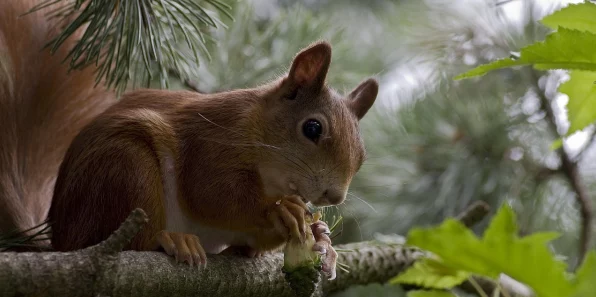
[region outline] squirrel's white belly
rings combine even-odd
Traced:
[[[166,211],[166,231],[184,233],[197,235],[202,246],[207,254],[217,254],[221,252],[232,245],[243,246],[252,246],[253,242],[252,238],[244,233],[229,231],[201,225],[188,219],[181,209],[178,202],[177,195],[178,193],[174,161],[171,155],[167,155],[162,161],[164,196]]]
[[[230,246],[252,246],[253,244],[251,237],[244,233],[230,231],[202,225],[188,219],[182,212],[175,199],[171,199],[168,203],[173,205],[167,207],[166,216],[166,231],[184,233],[197,235],[202,246],[207,254],[218,254]]]
[[[206,253],[213,254],[218,254],[230,246],[252,246],[252,241],[250,237],[243,233],[236,232],[203,226],[202,226],[194,222],[192,227],[188,228],[189,232],[198,236],[201,244],[203,247]]]

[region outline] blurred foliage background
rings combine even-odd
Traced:
[[[565,76],[564,72],[538,72],[529,68],[505,69],[474,79],[454,82],[453,76],[480,64],[514,53],[527,44],[543,38],[549,31],[538,22],[540,18],[570,1],[506,0],[334,0],[241,0],[225,2],[231,5],[235,21],[220,17],[227,27],[212,29],[215,41],[206,43],[210,59],[203,58],[199,67],[185,69],[193,84],[204,93],[252,86],[274,78],[286,71],[295,52],[317,39],[328,39],[334,46],[332,65],[329,77],[331,86],[346,92],[368,76],[377,76],[382,87],[376,104],[361,123],[369,158],[353,182],[347,202],[335,210],[345,218],[335,233],[335,243],[376,239],[383,240],[392,234],[406,235],[411,227],[438,223],[448,217],[457,215],[475,200],[485,200],[495,209],[502,203],[509,203],[516,209],[523,234],[543,230],[560,231],[561,237],[553,243],[552,249],[574,265],[577,260],[580,219],[574,191],[566,174],[560,170],[562,152],[551,150],[550,145],[567,127],[564,111],[566,98],[555,91]],[[589,129],[565,141],[565,153],[578,162],[583,184],[592,198],[596,196],[596,169],[593,165],[595,156],[590,148],[593,132]],[[401,288],[387,285],[372,285],[351,289],[336,296],[405,296]],[[554,119],[545,114],[545,104],[550,104],[556,113]],[[486,225],[487,218],[474,229],[480,233]],[[171,88],[186,88],[179,80]]]

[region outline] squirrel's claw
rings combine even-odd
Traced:
[[[330,236],[329,238],[330,232],[328,225],[322,221],[317,221],[310,225],[316,242],[313,246],[313,251],[317,251],[323,255],[322,265],[322,269],[328,276],[330,281],[336,278],[336,271],[337,253],[332,246]]]
[[[177,262],[187,262],[190,266],[202,264],[206,265],[207,258],[204,250],[200,243],[199,238],[195,235],[190,234],[169,232],[162,230],[155,235],[155,239],[160,246],[163,247],[167,254],[171,256],[174,256]]]
[[[290,237],[297,238],[302,242],[304,242],[306,237],[305,232],[306,225],[305,223],[305,217],[308,213],[308,208],[298,195],[284,196],[283,199],[277,201],[268,215],[269,220],[277,231],[286,239]]]

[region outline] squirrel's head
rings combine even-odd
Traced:
[[[331,46],[325,42],[318,42],[306,48],[296,55],[286,76],[278,81],[272,91],[267,94],[266,105],[263,110],[264,125],[262,138],[269,149],[264,150],[259,163],[259,170],[267,195],[280,195],[297,194],[317,206],[337,205],[344,201],[351,181],[365,159],[365,149],[359,130],[359,122],[375,102],[378,91],[378,84],[373,78],[363,82],[348,94],[342,95],[327,86],[325,82],[331,59]]]

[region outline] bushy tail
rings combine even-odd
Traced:
[[[89,67],[83,71],[74,71],[68,74],[68,65],[62,62],[68,51],[76,39],[72,38],[66,42],[56,54],[51,55],[48,50],[43,49],[44,45],[55,36],[60,28],[56,21],[50,20],[46,14],[48,10],[40,11],[25,16],[21,15],[42,0],[0,0],[0,234],[15,230],[24,230],[39,224],[45,220],[50,206],[55,182],[59,166],[72,139],[91,119],[111,105],[115,100],[115,96],[100,85],[94,89],[94,67]]]

